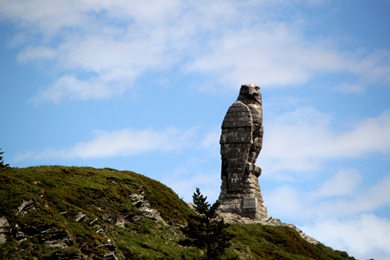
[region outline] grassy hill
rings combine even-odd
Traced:
[[[203,253],[196,248],[179,246],[178,241],[183,238],[180,227],[186,224],[191,210],[171,189],[156,181],[134,172],[109,169],[97,169],[86,167],[43,166],[39,167],[0,169],[0,259],[199,259]],[[295,230],[286,226],[267,226],[259,224],[234,224],[229,227],[229,231],[236,235],[232,242],[232,247],[225,251],[224,259],[354,259],[345,252],[336,251],[321,244],[314,245],[303,240]]]

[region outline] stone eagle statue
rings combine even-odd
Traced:
[[[263,127],[262,104],[262,98],[259,86],[252,84],[246,84],[241,86],[240,92],[237,100],[229,108],[224,118],[222,125],[222,131],[220,139],[222,164],[221,169],[221,176],[222,182],[220,198],[222,212],[230,212],[253,218],[262,218],[267,216],[266,210],[260,192],[260,187],[258,182],[258,178],[261,174],[261,168],[255,165],[258,156],[262,148],[264,128]]]
[[[261,173],[261,169],[255,165],[258,156],[262,148],[263,137],[262,110],[262,99],[259,86],[252,84],[242,85],[240,91],[237,101],[232,104],[225,115],[222,125],[222,132],[220,140],[221,147],[222,165],[221,175],[222,179],[227,177],[227,187],[228,191],[235,191],[239,188],[243,175],[253,174],[259,177]]]

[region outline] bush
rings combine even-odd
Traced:
[[[5,164],[3,160],[3,156],[4,152],[1,151],[1,147],[0,150],[0,168],[8,168],[9,166],[9,164]]]
[[[230,225],[223,222],[225,221],[217,215],[217,210],[219,206],[219,201],[215,202],[212,206],[206,201],[207,197],[204,197],[200,192],[198,187],[193,195],[193,201],[196,214],[190,215],[188,225],[181,230],[187,238],[183,240],[182,239],[181,244],[187,246],[194,246],[205,251],[205,259],[220,259],[226,248],[230,247],[230,241],[234,236],[225,229]]]

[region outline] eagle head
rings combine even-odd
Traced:
[[[241,87],[239,97],[238,99],[248,99],[248,98],[253,100],[253,99],[261,104],[261,96],[260,87],[257,85],[250,83],[252,84],[247,84],[241,85]]]

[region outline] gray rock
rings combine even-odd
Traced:
[[[10,233],[10,225],[8,221],[4,216],[0,216],[0,245],[6,242],[8,237]]]
[[[75,221],[77,222],[84,221],[82,220],[86,219],[87,215],[86,214],[82,212],[78,212],[78,213],[75,217]]]
[[[117,260],[118,258],[116,257],[114,252],[109,252],[105,254],[104,257],[105,260]]]
[[[131,194],[129,197],[133,204],[135,206],[139,209],[142,215],[143,216],[153,220],[159,221],[163,223],[164,225],[168,225],[166,223],[158,211],[150,206],[149,202],[145,198],[143,194]],[[123,226],[125,222],[125,219],[119,219],[116,224],[118,226]]]
[[[58,247],[65,248],[73,244],[73,240],[70,238],[65,230],[47,229],[49,230],[42,231],[40,235],[40,237],[44,242],[45,244],[50,246],[53,247]]]
[[[22,215],[26,214],[30,211],[36,209],[35,205],[34,204],[33,200],[25,201],[24,199],[22,203],[18,208],[18,211],[16,215]]]

